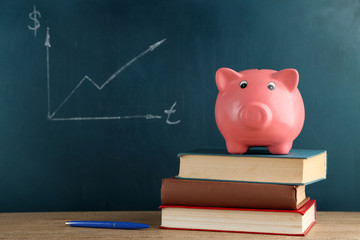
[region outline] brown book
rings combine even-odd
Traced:
[[[269,184],[235,182],[217,181],[189,180],[172,178],[162,179],[161,196],[162,205],[182,205],[191,206],[214,207],[250,208],[277,209],[290,210],[294,210],[298,209],[306,203],[310,199],[305,196],[305,185],[291,185]]]

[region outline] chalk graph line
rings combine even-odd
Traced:
[[[51,114],[51,100],[50,77],[50,60],[49,49],[51,46],[50,42],[50,38],[49,27],[47,29],[45,42],[44,45],[46,48],[46,54],[47,76],[47,88],[48,108],[47,119],[55,121],[68,121],[91,120],[111,120],[130,119],[135,118],[156,119],[160,119],[163,117],[156,115],[148,114],[144,115],[122,116],[116,116],[94,117],[68,117],[62,118],[54,117],[56,114],[67,102],[86,80],[89,82],[95,87],[99,90],[101,90],[114,79],[123,71],[132,64],[140,58],[146,54],[153,51],[163,43],[167,40],[165,38],[149,46],[150,47],[132,59],[110,76],[103,84],[99,85],[86,75],[85,75],[69,94],[65,98],[56,108]],[[174,108],[177,102],[175,102],[169,110],[163,111],[168,115],[166,122],[168,124],[179,124],[180,120],[173,122],[169,120],[170,115],[175,112]]]

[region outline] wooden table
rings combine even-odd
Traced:
[[[158,228],[160,223],[160,211],[148,211],[138,212],[124,211],[122,212],[58,212],[36,213],[0,213],[0,239],[19,239],[23,240],[30,239],[38,240],[65,239],[100,239],[104,240],[111,239],[196,239],[290,239],[302,239],[302,237],[294,237],[270,235],[231,233],[192,231],[164,230]],[[318,219],[315,225],[305,237],[307,239],[360,239],[360,212],[317,212]],[[101,229],[87,228],[78,228],[65,226],[65,220],[88,220],[111,221],[120,221],[139,222],[151,225],[150,229],[136,230]]]

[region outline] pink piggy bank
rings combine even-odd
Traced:
[[[304,104],[300,93],[298,89],[299,75],[296,69],[286,69],[279,71],[263,69],[262,70],[254,69],[246,70],[238,72],[228,68],[220,68],[216,73],[216,83],[219,91],[216,102],[215,109],[215,116],[217,125],[226,142],[228,152],[232,154],[243,154],[252,146],[265,146],[273,154],[288,154],[292,146],[294,140],[300,133],[304,123],[305,115]]]

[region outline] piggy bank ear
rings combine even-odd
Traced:
[[[283,83],[289,90],[289,91],[293,91],[297,88],[299,81],[299,75],[296,69],[292,69],[290,68],[288,69],[284,69],[273,74],[273,78]]]
[[[224,92],[228,84],[233,81],[240,78],[241,76],[241,74],[229,68],[221,68],[217,70],[215,78],[216,78],[216,82],[219,92],[222,93]]]

